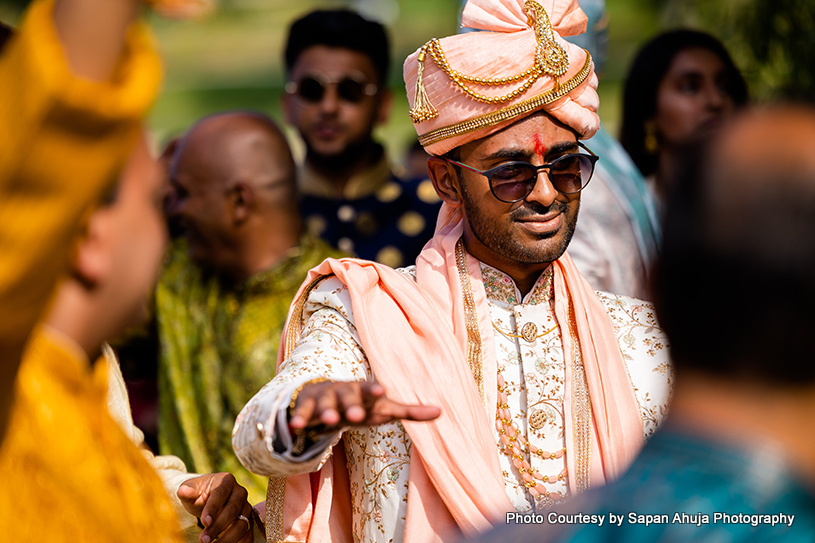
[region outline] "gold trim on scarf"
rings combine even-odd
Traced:
[[[586,50],[586,59],[582,68],[564,83],[548,91],[533,97],[492,112],[487,113],[449,126],[436,129],[419,136],[419,141],[422,146],[427,146],[442,140],[468,133],[531,113],[542,106],[555,101],[567,95],[584,81],[591,72],[591,54]]]
[[[265,517],[265,531],[267,543],[282,543],[284,540],[284,503],[285,495],[286,477],[270,477],[267,491]]]
[[[319,275],[309,283],[298,298],[292,311],[288,324],[283,359],[287,359],[295,347],[303,328],[302,314],[306,303],[311,292],[322,280],[330,276],[328,275]]]
[[[590,487],[590,469],[592,425],[592,409],[585,372],[582,360],[581,350],[576,331],[576,323],[573,303],[570,297],[568,302],[569,322],[569,331],[571,339],[572,355],[572,412],[574,431],[575,482],[577,493],[581,493]]]
[[[266,499],[266,518],[265,527],[266,539],[268,543],[283,543],[285,538],[284,529],[284,516],[285,490],[287,478],[272,476],[269,480]],[[287,359],[295,347],[303,328],[303,311],[311,291],[324,279],[331,275],[319,275],[307,285],[301,294],[297,299],[289,319],[284,346],[283,360]]]
[[[468,339],[467,346],[467,360],[478,388],[482,403],[486,404],[483,380],[483,364],[481,336],[479,330],[476,308],[466,261],[466,253],[463,243],[463,238],[460,238],[456,244],[455,251],[456,260],[464,302],[465,321]]]

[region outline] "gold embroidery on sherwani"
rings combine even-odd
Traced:
[[[261,390],[240,415],[236,424],[235,452],[255,471],[284,475],[313,472],[323,466],[337,440],[297,458],[279,457],[268,448],[279,412],[289,407],[274,400],[298,384],[322,375],[334,380],[375,381],[364,352],[360,346],[348,290],[335,276],[317,285],[304,306],[302,336],[273,381]],[[399,540],[404,532],[411,450],[409,437],[397,422],[380,427],[348,430],[343,433],[351,493],[352,529],[354,540],[382,543]],[[567,446],[572,450],[573,442],[565,443],[563,405],[566,388],[565,373],[574,360],[563,352],[563,340],[569,326],[563,322],[559,328],[531,343],[493,331],[493,340],[498,366],[508,386],[512,418],[530,442],[543,451],[556,452]],[[638,300],[597,293],[610,317],[641,407],[645,437],[652,433],[666,412],[670,377],[665,336],[657,326],[653,306]],[[557,325],[551,267],[545,270],[530,293],[523,297],[507,274],[480,263],[490,318],[502,330],[516,335],[527,321],[536,322],[539,334]],[[510,458],[496,450],[508,496],[517,512],[534,513],[537,504],[532,500]],[[528,460],[531,466],[552,478],[566,467],[566,459],[535,456]],[[563,481],[544,483],[549,492],[569,493]],[[540,410],[546,415],[543,427],[535,428],[530,420]],[[415,267],[397,270],[415,281]],[[576,477],[576,465],[568,465],[568,478]],[[257,422],[263,423],[264,439],[258,439]],[[496,444],[501,437],[493,430]]]
[[[300,295],[297,300],[290,319],[285,343],[284,360],[288,358],[289,355],[296,345],[302,331],[304,325],[302,317],[304,307],[312,290],[323,280],[331,275],[320,275],[310,282]]]
[[[573,302],[570,297],[568,304],[569,317],[569,331],[571,339],[572,349],[572,409],[575,441],[574,445],[575,471],[575,482],[578,493],[585,491],[590,487],[591,436],[592,428],[591,415],[591,403],[576,330]]]

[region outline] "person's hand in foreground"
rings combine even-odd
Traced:
[[[205,528],[199,536],[200,543],[209,543],[217,539],[219,543],[251,543],[253,539],[252,525],[253,521],[252,508],[247,499],[248,491],[238,483],[231,473],[216,473],[204,475],[186,481],[178,488],[178,495],[187,512],[199,518]]]

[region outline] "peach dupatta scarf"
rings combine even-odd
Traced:
[[[327,260],[310,272],[293,305],[284,339],[292,326],[299,331],[303,297],[320,276],[335,274],[349,289],[357,332],[376,379],[382,384],[390,398],[403,403],[440,406],[442,415],[433,422],[402,422],[413,443],[410,469],[405,542],[445,541],[461,533],[470,537],[486,530],[513,509],[505,490],[493,430],[495,419],[497,366],[489,310],[478,261],[456,250],[462,231],[461,212],[443,205],[435,235],[417,259],[417,281],[378,263],[351,259]],[[577,338],[590,399],[589,438],[592,445],[591,482],[602,482],[624,470],[643,444],[642,422],[628,375],[609,318],[600,302],[566,255],[555,263],[556,315],[564,330],[574,330],[571,336],[564,334],[564,352],[571,353],[572,337]],[[343,447],[339,445],[319,473],[289,477],[286,484],[283,532],[286,541],[352,541],[350,502]],[[574,442],[573,416],[567,399],[567,442]],[[571,467],[577,461],[573,454],[566,459]],[[281,347],[278,365],[286,354]],[[567,371],[567,389],[571,372]]]

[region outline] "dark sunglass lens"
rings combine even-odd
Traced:
[[[501,166],[492,173],[491,184],[494,195],[500,200],[506,202],[514,202],[522,199],[529,195],[533,188],[536,180],[535,170],[530,164],[517,163]]]
[[[554,161],[551,168],[549,177],[554,187],[559,191],[566,194],[571,194],[579,192],[588,182],[591,177],[593,169],[593,164],[587,155],[577,154],[572,155],[568,155]]]
[[[358,81],[348,78],[344,78],[338,84],[337,91],[340,98],[348,102],[355,103],[359,103],[364,97],[364,85]]]
[[[298,95],[305,100],[311,102],[319,102],[322,100],[325,90],[321,82],[313,78],[305,78],[298,83]]]

